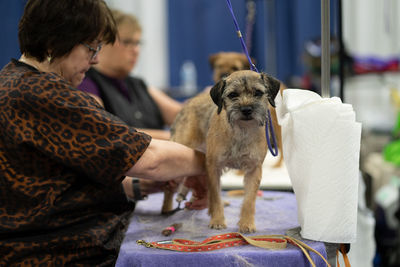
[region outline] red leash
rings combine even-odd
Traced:
[[[175,251],[184,252],[203,252],[244,245],[248,245],[248,244],[267,249],[283,249],[287,247],[287,242],[301,249],[303,253],[308,259],[312,266],[316,266],[309,254],[308,251],[312,251],[322,258],[329,267],[330,266],[326,259],[317,251],[312,248],[301,241],[291,237],[283,235],[245,236],[239,233],[234,232],[224,234],[216,235],[199,242],[185,239],[176,239],[163,241],[147,242],[143,240],[137,240],[137,244],[150,248],[155,248]]]

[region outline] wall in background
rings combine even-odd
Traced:
[[[227,6],[226,1],[204,0],[200,1],[190,1],[168,0],[169,34],[169,50],[170,72],[170,82],[173,87],[179,86],[180,81],[179,72],[183,62],[189,60],[194,62],[197,70],[198,84],[201,88],[206,86],[212,84],[212,75],[208,60],[209,55],[221,51],[241,51],[240,43],[236,33],[231,15]],[[235,10],[239,25],[244,25],[245,12],[246,8],[245,4],[245,0],[233,0],[232,4]]]
[[[372,57],[383,60],[394,58],[399,59],[400,51],[400,20],[398,15],[400,11],[400,4],[398,0],[387,0],[383,1],[365,0],[354,0],[350,1],[343,1],[344,25],[344,36],[346,47],[351,54],[358,58],[361,57],[368,58]]]
[[[158,88],[164,89],[169,86],[168,65],[168,31],[167,14],[166,10],[168,1],[162,0],[133,0],[106,0],[106,3],[111,7],[135,15],[141,24],[143,29],[142,38],[143,45],[141,47],[141,52],[138,62],[133,71],[133,74],[143,77],[149,84]]]
[[[304,42],[310,39],[318,39],[320,35],[321,6],[319,0],[254,0],[256,7],[255,23],[253,27],[251,56],[256,59],[258,69],[272,74],[286,82],[292,75],[302,75],[304,71],[304,65],[302,61]],[[180,81],[179,76],[179,69],[185,60],[190,60],[194,62],[197,68],[200,88],[212,83],[210,66],[208,64],[208,56],[219,51],[243,51],[235,31],[232,17],[225,1],[206,0],[198,1],[191,1],[169,0],[168,4],[169,42],[170,82],[172,86],[178,86]],[[232,0],[232,5],[243,35],[246,35],[247,0]],[[331,1],[332,8],[336,1]]]
[[[398,95],[400,95],[400,75],[399,71],[400,61],[400,20],[398,16],[400,9],[400,3],[396,0],[377,1],[371,0],[354,0],[350,1],[343,1],[343,30],[345,46],[348,53],[352,56],[354,61],[353,68],[357,73],[345,79],[345,101],[352,104],[356,112],[358,121],[363,122],[363,129],[366,130],[385,132],[390,132],[396,121],[400,107],[398,101]]]
[[[0,69],[9,62],[11,58],[19,58],[20,56],[18,40],[18,23],[23,11],[26,0],[15,0],[11,1],[1,0],[0,3],[0,24],[2,28],[0,31],[0,39],[2,40],[0,43]]]
[[[179,71],[183,62],[188,59],[194,62],[197,69],[199,90],[212,83],[211,74],[211,69],[208,63],[208,56],[213,53],[221,51],[241,51],[241,46],[236,34],[232,18],[225,0],[188,0],[184,1],[174,0],[105,0],[111,7],[118,8],[136,15],[143,26],[143,42],[142,53],[134,73],[145,78],[149,84],[162,88],[175,87],[180,83]],[[252,34],[251,56],[256,59],[257,67],[260,71],[266,71],[286,82],[292,75],[302,75],[305,71],[302,59],[303,46],[306,40],[320,38],[320,0],[254,0],[256,7],[255,21]],[[19,57],[17,34],[17,25],[26,0],[0,1],[0,20],[3,26],[0,59],[1,66],[7,63],[11,57]],[[242,32],[246,34],[247,0],[232,0],[232,4]],[[334,29],[335,11],[333,7],[331,12],[332,22],[332,29]],[[335,6],[337,0],[331,0],[331,5]]]

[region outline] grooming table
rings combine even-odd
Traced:
[[[311,265],[299,248],[289,244],[286,249],[278,250],[269,250],[247,245],[205,252],[177,252],[146,247],[136,244],[136,240],[142,239],[148,242],[153,241],[169,240],[175,238],[181,238],[199,241],[218,234],[238,231],[237,223],[243,197],[227,197],[223,191],[223,199],[231,204],[225,207],[225,216],[227,224],[227,229],[221,230],[208,229],[209,217],[206,210],[196,211],[181,210],[168,217],[160,215],[160,210],[162,203],[163,193],[150,195],[148,200],[139,202],[131,219],[130,224],[121,247],[116,265],[117,267],[138,266],[154,267],[165,266],[183,267],[192,266],[292,266],[298,267]],[[263,195],[257,198],[256,207],[256,222],[257,232],[245,236],[280,234],[286,234],[301,240],[319,252],[326,258],[325,243],[301,239],[298,233],[297,209],[295,195],[289,192],[269,191],[263,191]],[[162,229],[174,223],[183,223],[182,227],[169,237],[165,237],[161,233]],[[326,266],[322,259],[313,252],[309,252],[317,266]]]

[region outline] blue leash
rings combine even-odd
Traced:
[[[268,122],[266,126],[266,136],[268,147],[272,155],[275,157],[278,155],[278,151],[277,142],[273,126],[272,124],[270,110],[268,110]],[[268,128],[269,130],[271,135],[274,143],[274,150],[273,152],[272,148],[269,135],[268,134]]]
[[[232,5],[230,0],[227,0],[227,3],[230,11],[233,18],[234,24],[239,38],[242,46],[243,51],[244,51],[247,58],[250,64],[251,68],[251,70],[258,72],[259,72],[255,65],[252,62],[250,57],[242,35],[240,29],[238,25],[238,23],[234,14]]]
[[[278,151],[276,138],[271,118],[270,110],[268,110],[267,120],[266,131],[266,136],[268,147],[272,155],[276,157],[278,155]],[[250,64],[251,68],[251,70],[255,71],[259,73],[258,69],[256,67],[252,62],[250,57],[242,35],[235,16],[234,14],[232,5],[230,0],[227,0],[227,4],[232,15],[235,27],[242,46],[242,48]],[[270,132],[271,135],[274,143],[274,148],[272,148],[269,132]]]

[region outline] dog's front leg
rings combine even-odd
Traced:
[[[241,209],[240,219],[238,223],[239,231],[243,233],[251,233],[256,231],[254,219],[255,209],[255,203],[262,175],[262,165],[260,165],[250,172],[246,172],[244,179],[244,189],[245,193],[244,198]]]
[[[171,210],[172,212],[173,206],[173,201],[174,191],[173,191],[169,189],[164,189],[164,196],[163,203],[161,211],[161,214],[168,214]]]
[[[215,162],[211,162],[207,159],[208,185],[208,203],[209,207],[208,212],[211,217],[210,224],[209,222],[209,227],[215,229],[225,229],[226,225],[224,215],[223,202],[222,204],[220,193],[220,178],[222,171],[216,166]]]

